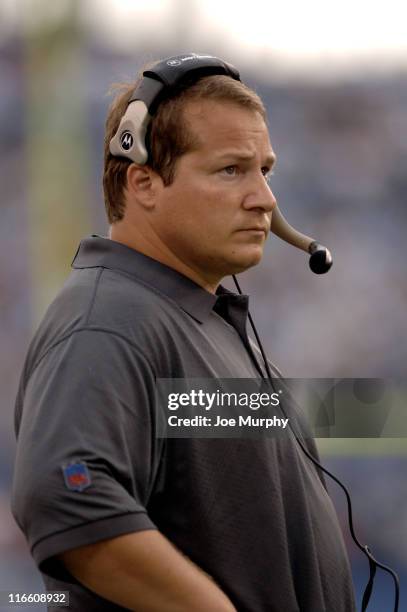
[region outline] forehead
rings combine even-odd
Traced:
[[[208,152],[220,152],[231,147],[241,149],[253,153],[258,152],[265,154],[272,151],[267,126],[263,118],[259,112],[228,101],[218,101],[201,100],[188,102],[184,109],[184,119],[196,142],[195,151]]]

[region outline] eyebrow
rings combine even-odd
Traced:
[[[220,160],[230,158],[236,159],[242,161],[251,161],[255,156],[255,154],[247,153],[249,154],[239,153],[236,151],[228,151],[218,156],[216,160]],[[271,167],[277,162],[277,158],[274,152],[267,154],[265,160],[266,164]]]

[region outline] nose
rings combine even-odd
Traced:
[[[243,207],[247,210],[259,209],[262,212],[272,212],[277,205],[277,201],[271,189],[262,173],[259,175],[252,179],[248,192],[243,201]]]

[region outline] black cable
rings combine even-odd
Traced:
[[[349,529],[352,537],[358,548],[368,557],[370,574],[368,582],[363,595],[361,612],[365,612],[373,589],[374,578],[376,571],[376,566],[391,574],[393,578],[395,587],[395,595],[394,612],[398,612],[399,602],[399,579],[397,573],[389,567],[380,563],[374,558],[367,545],[363,546],[357,538],[354,530],[351,499],[348,491],[343,483],[330,472],[315,459],[304,446],[302,442],[295,432],[280,402],[280,408],[285,418],[288,419],[288,424],[295,438],[304,454],[319,468],[337,483],[341,487],[345,494],[347,502]],[[268,378],[274,391],[275,391],[273,380],[267,358],[252,318],[250,312],[248,312],[248,318],[260,350],[265,366]],[[240,295],[242,295],[242,291],[235,275],[233,275],[233,279]]]

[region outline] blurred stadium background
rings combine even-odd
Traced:
[[[240,277],[245,291],[253,295],[251,307],[269,355],[289,377],[384,377],[406,381],[407,337],[406,223],[407,219],[407,10],[404,2],[343,1],[336,6],[318,1],[281,3],[184,0],[56,0],[0,0],[0,182],[1,186],[0,261],[0,403],[0,590],[44,589],[23,538],[9,513],[9,495],[14,453],[13,404],[23,360],[30,339],[46,307],[66,277],[79,240],[89,233],[107,234],[101,187],[104,118],[110,99],[106,94],[112,82],[131,79],[146,61],[191,50],[220,56],[239,67],[243,79],[262,95],[269,109],[271,140],[279,159],[272,185],[283,213],[294,226],[331,247],[335,265],[326,277],[315,277],[308,269],[306,255],[271,237],[262,264]],[[356,527],[362,541],[368,543],[378,559],[394,567],[401,577],[401,610],[407,609],[407,445],[405,440],[320,440],[319,444],[325,464],[347,483],[353,496]],[[331,486],[350,552],[359,604],[369,569],[348,535],[345,502]],[[392,610],[392,581],[379,573],[370,612]]]

